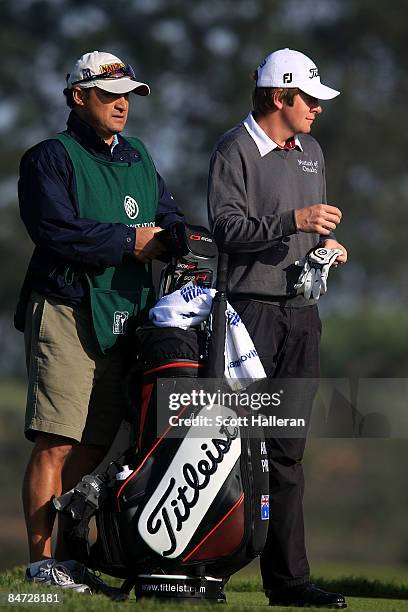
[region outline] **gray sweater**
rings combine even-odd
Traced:
[[[294,210],[318,203],[326,203],[326,194],[324,160],[320,146],[314,138],[308,135],[298,135],[303,151],[297,149],[287,150],[275,149],[262,157],[256,145],[242,123],[221,137],[211,158],[208,193],[208,206],[210,226],[220,249],[230,254],[228,291],[231,297],[246,297],[276,303],[288,299],[287,305],[298,307],[313,304],[312,300],[307,301],[293,289],[302,269],[294,264],[319,242],[319,234],[296,232]]]

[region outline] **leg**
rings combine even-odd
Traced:
[[[304,479],[302,461],[306,438],[270,438],[266,440],[270,472],[270,501],[271,513],[267,541],[261,559],[263,584],[271,606],[277,605],[303,607],[328,607],[340,609],[347,607],[344,597],[339,593],[327,592],[310,583],[309,569],[304,540],[303,505]],[[297,309],[277,308],[271,305],[250,305],[238,311],[241,315],[258,351],[268,377],[278,379],[286,389],[285,395],[288,409],[305,418],[308,423],[319,376],[319,347],[321,326],[316,306]]]
[[[303,508],[304,478],[302,462],[307,438],[281,438],[267,441],[267,445],[270,468],[270,485],[277,509],[277,522],[273,519],[270,524],[267,542],[262,557],[261,566],[264,585],[266,589],[296,586],[310,582],[310,572],[305,545]],[[286,309],[287,329],[284,346],[278,356],[274,377],[282,379],[283,387],[287,387],[286,396],[288,407],[292,414],[309,421],[313,403],[318,387],[317,380],[320,374],[319,350],[321,327],[317,307],[307,307],[299,309]],[[281,552],[276,555],[276,549]]]
[[[76,485],[84,475],[94,472],[105,457],[109,449],[123,418],[124,409],[123,388],[122,380],[125,367],[125,355],[115,354],[108,358],[104,357],[96,358],[92,390],[88,408],[86,422],[82,433],[81,442],[73,447],[65,462],[62,477],[62,491],[66,492]],[[58,560],[65,560],[72,557],[65,541],[64,532],[72,526],[69,517],[59,513],[58,520],[58,531],[55,556]]]
[[[62,478],[62,492],[68,491],[78,483],[84,475],[89,474],[95,470],[106,454],[109,447],[92,445],[85,445],[79,444],[74,446],[69,454],[63,467]],[[63,514],[59,514],[58,519],[58,529],[56,547],[54,557],[60,561],[72,558],[65,542],[64,533],[72,524],[70,518]]]
[[[269,522],[268,537],[260,560],[261,572],[265,589],[270,590],[284,586],[293,586],[308,582],[310,573],[305,546],[304,535],[303,504],[304,480],[302,461],[305,439],[282,439],[266,439],[269,466],[270,506],[271,510]]]
[[[27,467],[23,483],[23,505],[27,531],[29,547],[30,563],[52,557],[51,544],[51,538],[55,517],[55,512],[52,502],[53,497],[61,494],[61,475],[65,460],[72,447],[72,441],[67,438],[39,432],[36,437],[32,454]]]
[[[269,378],[282,378],[282,386],[288,387],[284,397],[288,399],[288,391],[292,394],[289,408],[296,416],[308,418],[313,396],[314,380],[310,381],[301,393],[297,393],[298,383],[287,385],[284,379],[292,378],[305,379],[316,379],[319,375],[319,356],[320,322],[316,308],[289,309],[273,305],[247,301],[240,301],[233,304],[243,320],[252,339]],[[288,438],[274,439],[268,438],[267,444],[270,480],[270,505],[271,511],[267,541],[261,559],[261,570],[265,589],[302,584],[309,582],[309,568],[304,539],[303,504],[304,478],[301,462],[306,439]],[[295,406],[298,397],[302,397],[302,404]]]
[[[27,366],[29,382],[28,388],[25,429],[26,437],[35,443],[32,455],[25,474],[23,489],[23,502],[28,534],[31,562],[52,557],[51,537],[55,518],[52,498],[61,494],[63,490],[62,475],[65,462],[73,446],[80,440],[85,425],[94,376],[95,362],[89,350],[84,349],[82,337],[89,327],[89,316],[84,308],[78,308],[75,313],[72,307],[52,301],[33,292],[27,308],[25,337]]]

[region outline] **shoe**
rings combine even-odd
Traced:
[[[91,589],[92,593],[101,593],[113,600],[118,601],[123,601],[128,599],[129,594],[116,587],[110,586],[102,580],[98,574],[81,563],[74,560],[67,561],[64,561],[64,565],[68,568],[75,581],[86,584]]]
[[[26,570],[25,577],[27,581],[39,583],[45,586],[49,586],[58,587],[66,589],[70,589],[78,593],[91,594],[91,590],[87,584],[79,583],[75,582],[69,570],[64,564],[60,563],[53,559],[49,559],[31,563]]]
[[[323,590],[310,583],[306,583],[298,586],[285,588],[275,592],[271,591],[267,591],[270,606],[284,606],[307,607],[321,607],[341,609],[347,607],[344,596],[339,593],[334,593]]]

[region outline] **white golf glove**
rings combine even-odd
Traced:
[[[319,299],[320,295],[326,294],[327,288],[327,281],[330,268],[335,262],[338,256],[342,254],[342,251],[338,249],[328,249],[318,246],[310,250],[302,260],[295,262],[297,266],[304,266],[297,282],[293,287],[297,290],[298,294],[303,293],[306,299]]]

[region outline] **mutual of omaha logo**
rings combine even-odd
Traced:
[[[126,324],[129,317],[129,312],[125,311],[115,311],[113,319],[113,335],[124,335],[126,332]]]
[[[130,219],[134,219],[138,216],[139,212],[139,207],[135,199],[127,194],[124,199],[123,203],[125,211],[127,215]]]
[[[297,161],[303,172],[311,173],[313,174],[317,174],[319,169],[319,162],[318,160],[312,161],[313,160],[298,159]]]
[[[203,438],[189,437],[184,438],[174,458],[152,496],[141,513],[138,523],[138,530],[142,538],[149,547],[166,558],[177,558],[186,548],[240,456],[241,450],[241,442],[238,428],[224,425],[215,425],[217,415],[221,416],[224,423],[230,418],[235,418],[236,414],[228,408],[216,405],[211,408],[213,426],[205,427]],[[206,406],[197,414],[207,414]]]

